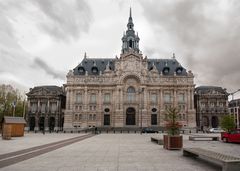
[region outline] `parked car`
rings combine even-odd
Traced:
[[[209,128],[211,129],[207,130],[207,133],[219,133],[224,132],[224,130],[220,128]]]
[[[221,140],[224,142],[236,142],[240,143],[240,129],[235,129],[237,130],[234,130],[230,132],[225,132],[221,133]]]
[[[144,133],[158,133],[158,131],[151,128],[143,128],[141,132]]]

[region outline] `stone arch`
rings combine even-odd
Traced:
[[[120,83],[123,84],[141,84],[142,82],[141,78],[139,78],[141,77],[135,74],[130,74],[132,75],[125,75],[120,79]]]

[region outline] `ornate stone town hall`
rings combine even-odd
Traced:
[[[196,128],[196,115],[194,107],[194,77],[191,71],[186,71],[176,59],[174,55],[168,59],[162,59],[158,58],[154,59],[143,56],[139,48],[139,43],[140,39],[134,30],[133,21],[130,10],[130,15],[128,20],[127,29],[122,38],[122,49],[120,57],[110,58],[92,58],[85,56],[81,63],[67,74],[67,83],[65,84],[66,100],[66,107],[64,115],[64,130],[67,131],[91,127],[105,128],[125,128],[138,129],[144,127],[156,127],[156,130],[164,125],[165,110],[171,106],[180,108],[180,120],[185,128]]]

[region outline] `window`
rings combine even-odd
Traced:
[[[111,110],[108,108],[106,108],[103,110],[107,113]]]
[[[41,113],[45,113],[46,111],[46,103],[42,103],[41,106]]]
[[[37,111],[37,103],[32,103],[31,106],[31,112],[34,113]]]
[[[104,103],[109,103],[110,101],[110,94],[108,93],[106,94],[104,94]]]
[[[82,94],[78,93],[76,95],[76,103],[82,103],[83,99],[82,98]]]
[[[179,93],[178,96],[178,102],[182,103],[185,102],[185,98],[184,93]]]
[[[185,105],[178,105],[179,110],[181,111],[185,111]]]
[[[96,120],[96,114],[93,115],[93,120]]]
[[[82,120],[82,114],[79,115],[79,120]]]
[[[96,94],[91,94],[90,97],[90,103],[96,103]]]
[[[52,113],[56,112],[57,108],[57,104],[55,103],[51,103],[51,111]]]
[[[157,125],[157,114],[152,114],[151,117],[151,125]]]
[[[182,116],[183,121],[184,120],[186,119],[186,115],[184,113]]]
[[[164,96],[164,102],[170,103],[171,101],[171,94],[169,93],[165,93]]]
[[[153,103],[157,103],[157,94],[151,94],[151,102]]]
[[[78,120],[78,116],[79,115],[75,114],[75,119],[74,117],[75,121]]]
[[[127,96],[128,102],[133,102],[135,99],[135,89],[133,87],[129,87],[127,90]]]

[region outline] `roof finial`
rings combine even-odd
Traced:
[[[87,57],[86,51],[84,54],[84,59],[88,58]]]
[[[130,19],[132,17],[131,8],[130,6]]]
[[[171,58],[175,59],[175,53],[173,53],[173,57]]]

